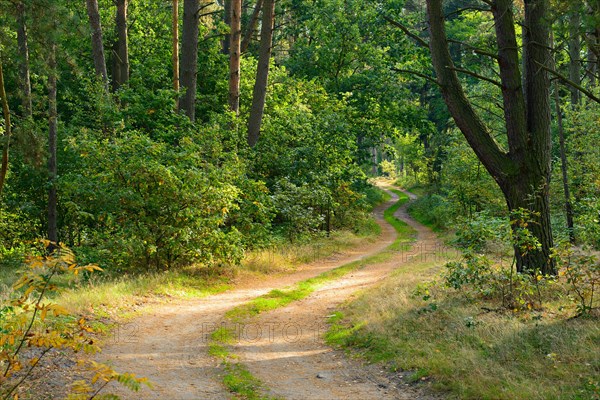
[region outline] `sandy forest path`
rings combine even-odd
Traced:
[[[232,290],[198,300],[184,301],[154,308],[152,312],[119,327],[113,340],[105,347],[98,360],[112,364],[116,370],[131,372],[149,378],[153,385],[153,390],[144,387],[136,394],[116,386],[108,389],[123,399],[228,399],[232,396],[221,384],[219,362],[208,354],[209,335],[222,320],[227,311],[274,289],[288,286],[326,271],[380,252],[396,239],[395,230],[383,220],[383,211],[398,199],[394,194],[392,200],[374,209],[375,219],[382,228],[382,232],[375,242],[367,242],[348,250],[303,266],[294,273],[274,276],[258,281],[242,282]],[[331,399],[430,398],[413,388],[407,388],[373,366],[363,365],[324,345],[321,337],[326,327],[326,318],[337,305],[346,300],[356,291],[379,282],[408,258],[406,253],[399,252],[384,263],[368,265],[320,288],[307,298],[280,309],[262,315],[240,329],[238,341],[233,350],[247,367],[272,390],[271,394],[288,399]],[[408,216],[404,206],[395,215],[413,226],[419,234],[415,249],[433,249],[437,246],[436,236]]]

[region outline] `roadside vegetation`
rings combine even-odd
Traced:
[[[599,300],[597,292],[600,282],[600,273],[597,257],[584,251],[573,251],[567,246],[555,249],[555,257],[559,267],[559,276],[546,276],[539,272],[533,277],[515,272],[510,250],[511,243],[522,246],[534,245],[527,229],[526,215],[512,216],[521,231],[517,243],[508,225],[502,218],[490,223],[490,217],[473,219],[465,225],[454,226],[455,232],[441,232],[457,256],[444,260],[449,254],[439,254],[435,261],[412,260],[392,274],[380,287],[366,292],[329,318],[331,326],[326,336],[327,343],[345,348],[373,362],[382,362],[412,384],[427,384],[452,398],[469,399],[591,399],[600,397],[599,365],[597,356],[600,352]]]

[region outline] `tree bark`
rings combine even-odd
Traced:
[[[570,243],[575,244],[574,223],[574,218],[572,205],[570,197],[570,193],[568,177],[568,168],[566,152],[564,129],[558,84],[554,81],[554,99],[557,117],[561,164],[561,168],[563,188],[565,199],[565,210]]]
[[[86,0],[87,11],[92,32],[92,48],[95,71],[97,75],[101,77],[105,90],[108,91],[108,77],[105,58],[100,18],[97,0]]]
[[[172,52],[173,74],[173,90],[177,92],[179,91],[179,0],[173,0],[172,21]],[[176,106],[177,109],[177,103]]]
[[[230,19],[231,23],[230,46],[230,64],[229,87],[229,108],[238,115],[239,111],[240,83],[240,49],[241,27],[241,22],[242,0],[231,0],[231,14]]]
[[[115,21],[116,21],[117,39],[115,44],[113,68],[113,90],[116,91],[129,80],[130,68],[129,62],[128,41],[127,13],[128,5],[128,0],[116,0],[117,9]]]
[[[427,0],[432,61],[443,97],[454,120],[483,165],[498,184],[504,195],[510,213],[524,209],[529,211],[532,222],[527,227],[540,243],[541,248],[524,251],[518,246],[514,246],[518,272],[534,273],[539,269],[542,273],[555,274],[556,270],[550,256],[553,244],[549,210],[550,152],[551,139],[550,130],[549,81],[545,70],[539,67],[549,60],[549,31],[545,20],[547,13],[547,0],[529,0],[525,5],[526,18],[525,22],[524,55],[525,76],[522,81],[520,74],[518,48],[511,0],[496,0],[491,7],[495,24],[504,113],[508,145],[508,151],[503,150],[495,141],[488,128],[476,112],[467,98],[456,74],[454,64],[450,55],[445,29],[442,0]]]
[[[17,39],[20,57],[19,64],[23,113],[25,117],[32,117],[32,103],[31,84],[30,73],[29,50],[26,25],[25,12],[25,8],[23,2],[18,2],[16,6],[17,12],[18,27],[17,30]]]
[[[49,142],[48,177],[49,186],[48,199],[48,239],[53,242],[58,243],[57,203],[57,191],[56,187],[57,171],[57,76],[56,53],[56,44],[52,44],[51,47],[48,65],[49,70],[48,81],[49,123]]]
[[[581,74],[580,70],[581,66],[581,37],[579,33],[581,25],[581,16],[578,10],[574,10],[569,18],[569,38],[568,42],[569,56],[569,79],[573,82],[580,84],[581,82]],[[574,106],[580,103],[580,91],[573,87],[570,87],[571,99],[571,104]]]
[[[5,179],[7,174],[9,158],[9,150],[11,134],[11,122],[9,105],[5,90],[2,60],[0,57],[0,99],[2,106],[4,121],[4,131],[3,140],[4,142],[2,152],[2,157],[0,169],[0,197],[5,183]]]
[[[179,109],[184,111],[193,123],[195,119],[195,109],[197,74],[198,40],[199,32],[199,21],[197,13],[199,9],[199,0],[184,0],[183,26],[182,39],[182,46],[180,70],[180,80],[181,86],[186,90],[179,103]]]
[[[275,0],[264,0],[263,14],[261,32],[261,39],[256,79],[253,92],[253,99],[248,124],[248,144],[253,148],[259,139],[266,97],[271,52],[274,21]]]
[[[257,0],[257,1],[252,14],[242,41],[241,44],[241,50],[240,48],[241,53],[245,53],[248,48],[257,25],[259,14],[263,4],[263,0]]]
[[[223,21],[227,26],[231,27],[231,16],[232,0],[228,0],[224,0]],[[224,35],[222,42],[222,53],[228,55],[230,54],[230,34]]]

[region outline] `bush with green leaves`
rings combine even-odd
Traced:
[[[435,229],[443,229],[447,227],[449,222],[449,218],[451,218],[450,205],[445,197],[437,194],[430,194],[420,197],[409,204],[408,211],[420,222]]]
[[[567,295],[576,306],[578,315],[589,315],[593,310],[599,309],[597,292],[600,287],[600,261],[596,254],[574,249],[566,245],[558,247],[554,255],[560,267],[560,275],[566,279],[567,287]]]
[[[461,260],[450,262],[445,265],[444,281],[446,286],[460,291],[472,300],[490,300],[498,304],[503,308],[514,310],[535,309],[541,309],[545,300],[551,297],[549,288],[558,282],[555,276],[542,275],[539,271],[526,271],[522,273],[515,271],[514,258],[511,263],[500,262],[496,263],[486,253],[487,241],[494,240],[505,240],[507,245],[518,247],[523,253],[535,248],[540,244],[528,229],[532,215],[528,210],[518,209],[513,212],[509,221],[503,221],[493,220],[489,226],[485,224],[486,219],[481,220],[475,219],[467,222],[457,234],[456,243],[463,254]]]
[[[358,130],[349,122],[353,111],[345,99],[337,99],[327,94],[319,84],[289,77],[284,69],[274,68],[272,75],[273,89],[270,93],[260,139],[251,160],[249,176],[256,180],[264,181],[272,194],[277,214],[273,222],[285,231],[290,238],[309,232],[347,227],[352,227],[368,207],[359,191],[365,188],[366,176],[356,162]]]
[[[210,265],[235,262],[241,257],[240,236],[235,227],[225,225],[229,214],[236,209],[239,190],[234,183],[240,168],[234,157],[229,157],[219,148],[220,144],[213,136],[187,130],[176,139],[177,145],[155,140],[137,131],[126,131],[113,138],[102,138],[90,132],[84,132],[69,141],[71,151],[79,154],[79,169],[61,178],[61,192],[64,198],[78,206],[79,214],[86,213],[85,225],[80,232],[82,250],[89,255],[104,256],[99,261],[125,268],[140,266],[160,269],[190,262],[199,262]]]

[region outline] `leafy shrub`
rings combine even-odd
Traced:
[[[444,197],[437,194],[429,194],[419,198],[411,203],[408,208],[408,211],[420,222],[435,229],[443,229],[447,227],[451,216],[449,203]]]
[[[554,253],[560,266],[560,275],[565,277],[568,287],[567,296],[576,304],[576,308],[579,315],[589,315],[594,308],[598,308],[597,301],[597,296],[595,294],[600,286],[600,262],[595,254],[587,254],[581,251],[576,251],[566,246],[562,246]]]
[[[239,206],[235,203],[240,192],[233,181],[239,174],[236,162],[225,158],[214,160],[213,154],[222,154],[218,143],[199,134],[188,132],[189,136],[180,136],[177,146],[154,140],[134,130],[112,139],[101,139],[89,134],[83,134],[69,142],[72,151],[80,154],[81,172],[75,172],[63,178],[61,184],[64,196],[77,205],[88,217],[81,236],[86,237],[81,246],[92,250],[86,254],[107,255],[106,261],[121,267],[136,266],[162,268],[190,262],[200,262],[211,265],[238,261],[241,256],[240,235],[236,229],[225,225],[229,214]]]
[[[317,188],[306,185],[298,186],[286,179],[281,179],[275,186],[272,197],[277,213],[275,221],[284,227],[288,239],[292,241],[305,234],[316,232],[325,220],[325,215],[320,211],[319,206],[326,204],[329,198],[328,193],[322,188]]]

